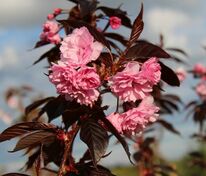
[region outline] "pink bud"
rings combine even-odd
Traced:
[[[112,29],[118,29],[121,25],[121,19],[115,16],[111,16],[113,17],[110,17],[109,22]]]
[[[54,15],[59,15],[62,11],[62,9],[61,8],[57,8],[55,9],[54,10]]]
[[[54,15],[52,14],[48,14],[47,19],[49,20],[53,20],[54,19]]]

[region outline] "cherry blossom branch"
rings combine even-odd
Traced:
[[[64,136],[65,146],[64,152],[60,167],[59,171],[57,176],[64,176],[64,175],[66,171],[66,163],[68,155],[70,155],[70,151],[71,145],[72,144],[75,137],[79,129],[79,127],[80,126],[76,125],[72,127],[73,129]]]

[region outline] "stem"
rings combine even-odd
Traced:
[[[65,147],[63,156],[60,167],[59,171],[57,176],[64,176],[65,172],[65,169],[67,158],[70,153],[70,151],[71,145],[79,129],[79,126],[77,125],[75,125],[72,130],[68,133],[68,139],[65,140]]]
[[[65,168],[64,170],[66,162],[70,147],[70,143],[72,142],[65,142],[65,148],[62,161],[60,167],[60,169],[58,173],[58,176],[63,176],[65,171]]]

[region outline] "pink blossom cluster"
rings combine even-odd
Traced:
[[[52,73],[49,77],[51,82],[55,85],[58,93],[64,95],[66,99],[70,100],[71,99],[76,99],[78,103],[88,105],[92,105],[93,102],[97,100],[99,96],[99,91],[98,93],[97,89],[100,85],[101,84],[99,76],[94,68],[84,66],[77,70],[73,67],[72,67],[67,63],[66,63],[59,61],[58,64],[53,64],[52,69],[51,67]]]
[[[53,44],[59,44],[61,41],[60,35],[58,33],[60,29],[58,23],[57,23],[53,21],[46,21],[43,26],[43,31],[40,35],[40,39],[43,41],[49,42]]]
[[[86,27],[82,27],[76,29],[70,34],[66,37],[64,39],[61,43],[60,52],[61,50],[61,59],[58,64],[54,64],[51,68],[51,73],[49,76],[50,80],[56,87],[58,93],[64,95],[66,99],[75,99],[78,103],[86,105],[92,106],[94,102],[98,99],[99,95],[98,87],[101,85],[100,77],[96,72],[95,68],[86,66],[86,64],[98,58],[103,48],[102,44],[94,40],[93,36],[91,35]]]
[[[201,82],[197,85],[195,89],[197,94],[203,99],[206,99],[206,82],[204,81]]]
[[[117,130],[119,133],[124,134],[129,134],[133,135],[133,134],[141,132],[148,124],[153,122],[157,119],[159,115],[157,114],[159,110],[159,107],[155,106],[153,102],[153,98],[150,96],[142,100],[138,107],[132,109],[125,112],[121,114],[117,113],[113,113],[108,116],[107,117],[107,118],[113,125]]]
[[[186,75],[187,75],[186,71],[182,68],[178,68],[175,72],[180,82],[181,82],[186,79]]]
[[[111,16],[109,19],[109,23],[112,29],[116,30],[116,29],[120,28],[121,24],[121,19],[120,18],[115,16]]]
[[[48,14],[47,19],[49,20],[53,20],[57,15],[61,14],[62,10],[61,8],[55,8],[52,14]]]
[[[206,67],[203,65],[198,63],[196,64],[195,65],[193,69],[193,72],[198,75],[201,76],[205,76],[206,74]]]
[[[130,62],[126,65],[124,70],[118,73],[110,79],[111,88],[112,92],[116,94],[120,99],[121,100],[125,102],[135,102],[136,100],[143,99],[150,95],[153,89],[152,89],[154,85],[157,85],[160,80],[161,74],[161,68],[157,58],[153,57],[152,57],[140,66],[140,62]]]
[[[61,44],[60,50],[61,52],[61,60],[67,62],[72,66],[76,68],[85,65],[90,62],[96,60],[99,56],[103,48],[103,45],[100,43],[94,40],[93,36],[91,35],[86,27],[83,27],[79,29],[76,29],[72,32],[73,33],[64,38],[64,39]]]

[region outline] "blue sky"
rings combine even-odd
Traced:
[[[0,90],[0,96],[3,96],[3,93],[8,87],[23,84],[30,84],[40,91],[50,95],[55,94],[54,87],[48,82],[47,77],[43,74],[45,70],[43,67],[47,65],[44,62],[31,68],[32,63],[48,48],[44,48],[30,51],[38,39],[42,24],[46,19],[47,14],[52,12],[55,7],[68,8],[71,4],[64,0],[1,0],[0,13],[0,79],[1,83]],[[206,44],[206,15],[205,11],[206,5],[206,0],[144,0],[145,14],[144,12],[145,29],[141,37],[149,40],[154,43],[158,42],[159,33],[165,34],[165,42],[166,46],[177,46],[186,50],[189,54],[189,62],[191,66],[196,62],[202,62],[206,64],[206,53],[201,47]],[[184,149],[190,150],[194,144],[186,138],[187,146],[181,138],[165,133],[161,147],[165,156],[171,159],[177,158],[183,153]],[[109,6],[118,7],[122,2],[124,10],[127,10],[129,15],[134,19],[140,8],[141,1],[135,0],[114,0],[116,1],[103,0],[102,3]],[[185,113],[182,113],[171,119],[171,117],[166,117],[171,121],[177,124],[178,129],[187,133],[183,138],[187,136],[193,131],[195,131],[195,127],[191,126],[191,123],[184,120]],[[180,89],[168,90],[181,94],[185,102],[197,96],[191,91],[189,86],[196,85],[192,78],[188,78],[183,84]],[[13,148],[5,143],[0,145],[0,153],[5,160],[0,159],[0,165],[10,162],[14,162],[19,158],[20,154],[15,155],[6,153],[6,151]],[[104,163],[128,163],[127,159],[119,161],[118,154],[123,151],[121,147],[116,146],[110,158]],[[9,111],[4,102],[3,97],[0,100],[0,107],[6,109],[12,115],[13,111]],[[173,152],[167,152],[172,149],[174,142],[179,148]],[[0,125],[0,132],[7,127],[3,122]],[[128,30],[122,27],[121,32],[125,34],[129,35]],[[77,146],[77,153],[81,150],[82,146]],[[176,69],[178,65],[171,64]]]

